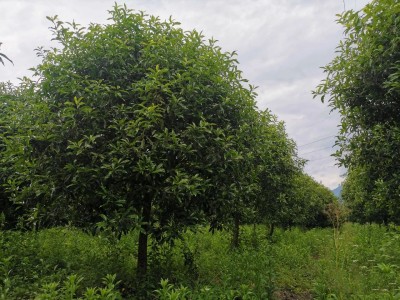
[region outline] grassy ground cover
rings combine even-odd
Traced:
[[[56,228],[34,232],[0,232],[0,299],[230,299],[400,299],[400,232],[375,225],[360,225],[347,223],[340,231],[334,234],[333,229],[291,230],[277,230],[272,241],[266,239],[266,229],[262,226],[246,226],[241,231],[242,243],[239,249],[232,250],[230,246],[230,235],[226,232],[209,233],[204,228],[195,233],[189,232],[172,247],[167,245],[152,249],[150,260],[150,273],[146,282],[139,284],[135,282],[137,233],[133,232],[122,237],[119,241],[103,236],[93,236],[71,228]]]

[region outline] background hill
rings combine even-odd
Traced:
[[[342,187],[340,184],[338,187],[332,190],[332,191],[336,197],[341,198],[341,195]]]

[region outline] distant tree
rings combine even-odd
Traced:
[[[259,115],[259,121],[261,125],[260,131],[258,135],[258,143],[256,156],[258,172],[259,193],[256,200],[255,209],[261,221],[266,222],[269,227],[272,235],[275,225],[287,225],[292,218],[293,205],[292,201],[294,198],[289,196],[294,185],[294,181],[295,175],[302,169],[302,162],[297,156],[295,144],[292,140],[288,138],[283,122],[278,121],[276,117],[268,111],[265,111]]]
[[[224,201],[229,203],[222,212],[226,216],[218,219],[225,220],[228,224],[232,224],[232,247],[235,248],[239,247],[240,240],[239,236],[240,230],[240,225],[251,220],[254,213],[255,198],[259,192],[259,187],[257,179],[257,167],[255,157],[258,145],[256,142],[259,134],[257,120],[258,122],[258,112],[254,110],[247,112],[246,121],[237,132],[235,138],[235,143],[238,147],[227,152],[225,158],[229,163],[225,171],[226,181],[227,185],[219,187],[224,190]]]
[[[297,225],[309,228],[318,227],[325,227],[330,225],[330,221],[326,212],[329,206],[333,207],[337,207],[338,200],[337,199],[331,190],[316,181],[308,175],[304,173],[300,173],[296,175],[295,183],[295,187],[293,190],[292,197],[296,200],[292,201],[297,204],[293,208],[293,222]]]
[[[248,186],[249,178],[240,173],[240,162],[245,162],[248,146],[244,140],[246,124],[250,124],[255,111],[255,92],[242,79],[234,53],[222,52],[214,40],[206,41],[197,31],[182,31],[173,20],[161,22],[158,18],[140,13],[134,13],[125,7],[115,6],[111,13],[111,23],[107,25],[91,24],[86,30],[75,23],[64,23],[55,18],[49,18],[53,23],[54,39],[61,43],[62,49],[39,50],[38,55],[43,57],[42,63],[35,68],[35,75],[39,77],[38,83],[32,82],[26,88],[26,93],[15,100],[18,109],[14,115],[14,123],[18,125],[18,134],[3,134],[7,145],[2,162],[8,163],[13,170],[7,180],[7,186],[11,193],[12,201],[26,210],[27,221],[44,226],[67,224],[92,229],[97,223],[108,227],[117,234],[140,226],[138,246],[138,276],[144,276],[147,269],[148,238],[152,237],[156,244],[176,238],[185,228],[209,220],[212,229],[221,226],[224,214],[237,204],[241,206],[248,198],[225,197],[231,186],[238,191]]]
[[[5,152],[8,147],[6,142],[7,136],[17,134],[17,128],[12,125],[14,125],[13,118],[14,100],[20,96],[17,89],[9,82],[7,83],[0,83],[0,161],[0,218],[2,227],[8,229],[17,227],[18,219],[21,215],[23,211],[18,210],[18,206],[10,200],[10,195],[5,186],[10,175],[13,175],[13,170],[10,166],[10,161],[4,160]]]
[[[351,214],[350,216],[350,220],[356,222],[364,223],[374,219],[373,215],[377,213],[378,210],[374,207],[375,204],[372,198],[368,192],[369,188],[364,185],[370,184],[370,180],[366,178],[367,174],[360,166],[359,168],[353,168],[346,178],[343,184],[342,197],[343,201],[349,209]]]
[[[327,100],[330,106],[341,114],[341,127],[337,143],[340,147],[337,156],[342,164],[348,168],[347,193],[346,200],[352,198],[353,213],[360,220],[382,222],[387,223],[392,221],[400,224],[400,163],[398,159],[398,150],[400,146],[400,62],[399,39],[400,26],[399,17],[399,3],[395,0],[374,0],[359,12],[347,11],[340,16],[338,22],[345,28],[345,38],[340,43],[337,49],[338,56],[324,68],[328,76],[316,89],[315,96],[321,96],[323,102]],[[369,209],[362,211],[355,211],[364,207]],[[357,174],[362,176],[357,178]]]
[[[283,217],[283,212],[291,210],[284,200],[291,186],[293,174],[298,168],[294,147],[294,142],[288,138],[283,122],[279,122],[276,116],[268,110],[263,111],[248,111],[246,122],[237,133],[238,143],[240,152],[228,153],[235,162],[226,174],[228,178],[234,178],[227,190],[226,197],[231,204],[227,206],[225,213],[229,214],[233,223],[232,246],[239,247],[239,226],[244,223],[255,222],[264,222],[268,219],[268,224],[274,224]]]

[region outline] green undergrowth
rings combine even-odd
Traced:
[[[136,269],[137,232],[132,232],[117,240],[103,236],[94,236],[73,228],[56,228],[32,232],[0,231],[0,299],[400,299],[400,233],[394,228],[390,229],[376,225],[345,224],[338,233],[329,228],[306,230],[295,228],[288,230],[277,230],[272,240],[266,239],[266,229],[262,226],[244,226],[241,231],[241,246],[237,249],[231,249],[229,232],[210,233],[205,229],[186,233],[183,240],[176,241],[174,245],[150,246],[149,273],[145,282],[137,283],[135,279]]]

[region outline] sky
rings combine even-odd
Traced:
[[[332,189],[337,187],[342,181],[346,170],[337,166],[334,158],[330,156],[334,151],[334,145],[340,119],[339,115],[317,99],[313,99],[311,92],[324,78],[322,67],[330,62],[335,56],[335,49],[343,35],[343,28],[336,23],[336,15],[350,9],[361,10],[369,1],[363,0],[186,0],[102,0],[0,0],[0,41],[2,45],[0,51],[12,59],[15,64],[0,65],[0,81],[10,81],[18,84],[18,78],[33,75],[27,70],[41,62],[36,56],[34,49],[42,45],[46,48],[57,45],[51,42],[50,23],[45,17],[57,15],[64,21],[74,21],[85,26],[91,23],[107,24],[108,12],[115,3],[126,4],[129,8],[166,19],[172,16],[186,30],[202,31],[206,38],[215,38],[224,51],[234,51],[238,53],[239,68],[252,85],[258,86],[257,104],[259,109],[269,109],[281,120],[285,122],[288,135],[297,143],[299,155],[309,161],[304,170],[319,182]]]

